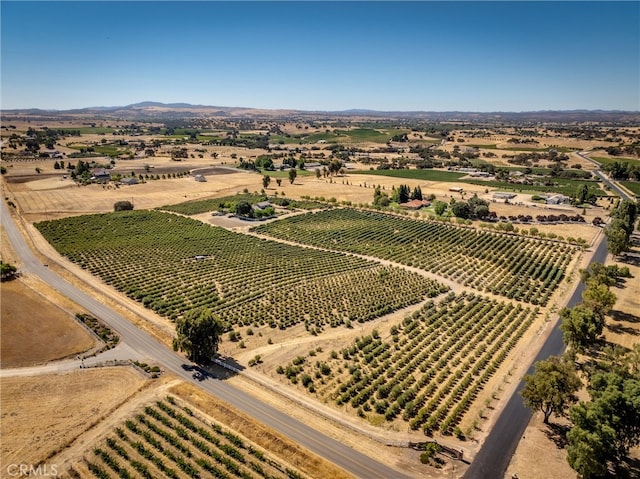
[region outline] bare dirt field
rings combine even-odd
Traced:
[[[1,448],[1,461],[3,465],[16,464],[37,464],[48,459],[71,444],[80,434],[95,426],[120,405],[127,401],[146,384],[146,380],[138,372],[126,367],[114,367],[112,368],[86,369],[58,375],[2,378],[0,396],[2,405],[1,422],[2,443]]]
[[[42,296],[20,279],[2,282],[0,288],[1,299],[0,306],[0,327],[2,331],[0,338],[0,362],[3,368],[30,366],[71,356],[90,349],[95,343],[94,337],[74,319],[71,314]]]

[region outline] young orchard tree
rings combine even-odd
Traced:
[[[197,363],[211,359],[217,353],[220,337],[224,330],[223,322],[207,308],[197,308],[188,312],[176,321],[176,330],[177,336],[173,342],[173,350],[185,352],[190,360]]]
[[[571,403],[576,401],[575,393],[581,388],[581,382],[572,364],[568,361],[556,356],[552,356],[546,360],[538,361],[535,365],[535,374],[524,376],[525,386],[521,393],[527,407],[540,410],[544,415],[544,423],[549,425],[549,419],[552,413],[562,417]]]

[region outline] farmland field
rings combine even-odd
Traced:
[[[371,255],[429,271],[481,291],[488,292],[537,305],[545,305],[558,284],[563,280],[568,265],[576,251],[574,246],[513,235],[497,234],[432,222],[420,221],[380,213],[345,208],[295,216],[255,227],[253,231],[275,237],[340,251]]]
[[[210,423],[200,414],[196,415],[189,407],[178,405],[173,397],[169,396],[164,400],[157,401],[118,427],[89,453],[85,454],[84,464],[89,472],[85,477],[111,477],[110,473],[119,477],[170,478],[180,477],[253,478],[302,478],[307,477],[281,459],[273,458],[270,454],[216,422]]]
[[[640,165],[640,160],[635,158],[615,157],[599,157],[593,156],[592,159],[598,162],[603,165],[615,163],[615,162],[622,163],[628,163],[632,165]]]
[[[388,129],[358,128],[344,130],[340,129],[336,129],[330,132],[317,132],[293,135],[291,136],[271,135],[271,143],[283,143],[287,144],[294,143],[300,143],[305,144],[316,143],[321,140],[330,143],[362,143],[367,142],[383,144],[391,140],[394,135],[406,134],[409,130],[392,128]]]
[[[71,356],[90,349],[94,344],[95,340],[69,313],[61,308],[59,304],[38,294],[20,278],[13,281],[2,282],[0,289],[2,300],[0,304],[0,327],[2,331],[0,338],[0,362],[3,368],[24,367],[43,363]]]
[[[397,170],[365,170],[350,172],[353,174],[362,174],[431,181],[457,182],[507,190],[538,192],[549,192],[571,196],[575,194],[577,188],[585,184],[598,196],[604,196],[605,192],[600,187],[599,183],[595,181],[577,180],[557,178],[553,178],[554,186],[541,185],[531,185],[511,183],[504,181],[487,180],[483,179],[463,178],[467,174],[458,172],[428,169],[399,169]],[[523,168],[512,168],[517,170]]]
[[[302,323],[313,333],[329,325],[334,327],[354,321],[364,322],[444,292],[448,288],[416,273],[347,255],[288,245],[236,233],[173,214],[153,211],[132,211],[117,213],[72,217],[60,220],[40,222],[36,225],[45,237],[59,252],[119,290],[160,314],[175,319],[191,308],[206,306],[230,325],[272,326],[282,329]]]
[[[277,371],[294,383],[298,383],[323,400],[330,400],[340,406],[348,403],[358,414],[374,423],[401,419],[413,429],[424,428],[430,434],[437,430],[449,435],[460,422],[477,395],[535,319],[538,310],[512,303],[498,302],[478,295],[450,293],[438,302],[430,301],[421,309],[390,330],[390,336],[383,339],[375,329],[370,335],[357,338],[348,346],[321,359],[313,350],[308,357],[300,356]]]
[[[634,181],[621,181],[620,183],[632,192],[638,197],[640,197],[640,182]]]
[[[461,177],[465,176],[465,173],[428,169],[400,169],[396,170],[363,170],[349,172],[352,174],[361,174],[383,176],[431,181],[446,181],[453,182],[458,181]]]
[[[0,460],[5,464],[20,462],[36,464],[67,447],[80,435],[98,423],[112,411],[137,393],[146,383],[139,373],[130,368],[113,367],[70,371],[63,374],[3,378],[0,399],[2,403],[2,419],[0,423],[0,431],[2,435],[1,454]]]

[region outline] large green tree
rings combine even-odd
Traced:
[[[253,209],[250,203],[244,200],[237,203],[236,204],[234,210],[236,214],[241,216],[252,217],[253,215]]]
[[[2,280],[11,279],[15,277],[17,270],[17,268],[13,265],[9,263],[1,262],[0,263],[0,279]]]
[[[604,316],[599,315],[592,309],[584,304],[580,304],[573,308],[565,308],[560,311],[561,324],[560,327],[563,333],[563,341],[576,352],[582,352],[594,343],[599,338],[603,331],[604,323]]]
[[[288,173],[290,184],[293,184],[297,176],[297,172],[295,168],[291,168]]]
[[[627,455],[630,448],[640,443],[640,381],[636,377],[609,372],[595,374],[591,379],[589,390],[593,400],[586,402],[581,402],[571,409],[570,416],[574,425],[567,435],[568,442],[567,451],[569,464],[584,478],[602,477],[606,475],[609,462],[616,468],[620,467],[623,458]]]
[[[630,243],[630,237],[633,231],[635,220],[638,213],[638,206],[635,202],[624,200],[617,204],[611,214],[612,220],[609,228],[605,231],[607,238],[607,245],[610,253],[616,256],[629,249]]]
[[[173,342],[173,348],[177,351],[182,351],[186,353],[188,358],[196,363],[209,360],[217,353],[218,346],[220,338],[224,330],[223,324],[219,318],[213,315],[211,311],[207,308],[195,308],[186,313],[183,317],[177,319],[176,324],[176,332],[177,336]]]
[[[544,423],[548,425],[551,414],[563,415],[570,404],[576,401],[575,393],[581,388],[581,382],[570,362],[556,356],[552,356],[547,359],[535,363],[534,374],[524,376],[525,386],[521,393],[527,407],[540,410],[544,415]]]
[[[579,427],[573,427],[567,434],[568,443],[567,448],[567,459],[569,464],[583,479],[587,479],[603,477],[607,474],[606,449],[603,438],[598,434]]]
[[[609,313],[616,301],[616,297],[614,293],[610,291],[609,287],[605,284],[598,283],[594,281],[589,281],[585,289],[582,294],[582,298],[585,305],[591,309],[604,319],[605,315]]]

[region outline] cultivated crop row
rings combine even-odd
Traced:
[[[279,238],[340,251],[371,255],[429,271],[484,292],[488,292],[537,305],[545,305],[554,290],[564,277],[567,267],[576,251],[575,247],[565,244],[513,235],[482,231],[474,229],[406,218],[375,212],[341,208],[291,217],[255,227],[254,231]]]
[[[201,478],[208,477],[224,479],[237,477],[245,479],[258,478],[300,478],[305,477],[284,463],[274,459],[233,433],[223,428],[217,423],[208,424],[202,419],[194,416],[190,409],[178,406],[170,397],[165,401],[159,401],[153,406],[147,406],[144,411],[115,429],[115,434],[106,438],[104,442],[94,448],[92,456],[84,458],[88,468],[95,477],[146,478]]]
[[[303,322],[312,333],[326,325],[337,326],[352,321],[364,322],[447,291],[443,285],[401,268],[386,266],[349,255],[287,245],[232,232],[180,216],[154,211],[131,211],[69,218],[38,223],[37,227],[58,251],[117,289],[159,313],[173,319],[196,307],[208,307],[230,325],[267,325],[283,329]]]
[[[299,356],[289,364],[278,368],[277,372],[286,376],[291,382],[300,384],[323,399],[329,399],[339,406],[347,405],[356,410],[358,415],[382,418],[388,422],[399,418],[408,423],[412,429],[422,428],[429,432],[451,433],[460,422],[473,401],[535,319],[538,311],[518,304],[499,302],[478,295],[449,293],[441,302],[429,301],[423,308],[404,320],[400,326],[392,326],[389,337],[383,338],[375,329],[371,335],[356,338],[351,345],[322,359],[312,350],[308,356]]]

